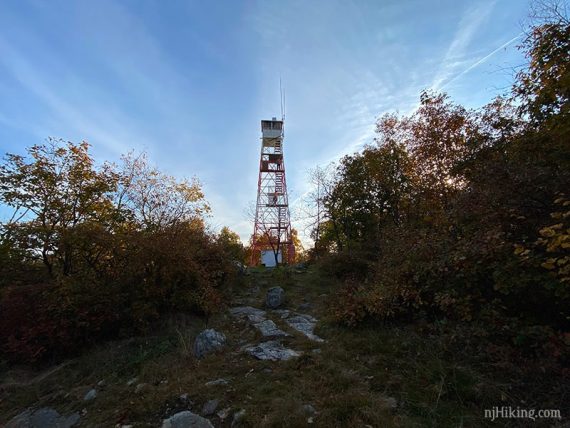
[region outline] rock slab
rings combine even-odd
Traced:
[[[230,309],[230,313],[234,316],[241,319],[245,319],[251,323],[255,328],[259,330],[264,337],[282,337],[289,336],[287,333],[278,328],[276,324],[272,320],[266,319],[266,312],[262,310],[249,306],[244,306],[242,307],[235,307]]]
[[[314,329],[318,320],[309,315],[297,314],[286,319],[286,321],[289,326],[303,334],[310,339],[317,342],[323,342],[324,340],[318,336],[314,334]]]
[[[275,340],[260,343],[259,345],[251,345],[244,348],[245,352],[246,352],[258,359],[263,360],[277,361],[286,360],[300,356],[301,353],[285,347],[279,342]]]
[[[200,359],[209,354],[213,352],[217,351],[225,347],[226,343],[226,337],[221,333],[213,329],[207,329],[203,331],[196,337],[193,348],[193,352],[196,358]]]
[[[229,383],[229,381],[225,379],[221,378],[211,381],[205,383],[205,386],[209,386],[224,385],[228,385]]]
[[[265,337],[286,336],[290,335],[278,328],[276,324],[271,320],[264,320],[264,321],[257,323],[252,324],[261,332],[261,334]]]
[[[266,312],[260,309],[255,308],[250,306],[242,306],[238,307],[230,308],[230,313],[237,318],[246,319],[253,323],[263,322],[266,318]]]
[[[79,422],[80,418],[79,413],[74,413],[68,417],[59,414],[56,410],[48,407],[34,410],[28,409],[18,415],[9,421],[5,426],[5,428],[70,428],[74,426]]]

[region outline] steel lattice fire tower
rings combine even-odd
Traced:
[[[270,120],[261,120],[261,127],[262,134],[255,222],[252,242],[251,265],[255,265],[269,257],[277,258],[278,262],[286,261],[291,264],[294,260],[295,250],[292,240],[290,216],[287,191],[283,148],[284,130],[284,121],[274,118]]]

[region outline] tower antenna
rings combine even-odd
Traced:
[[[285,96],[282,87],[282,80],[280,76],[280,82],[279,80],[280,86],[280,99],[281,113],[282,121],[284,121],[285,115]]]

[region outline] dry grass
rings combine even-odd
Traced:
[[[62,413],[83,412],[81,426],[114,426],[118,424],[131,424],[135,426],[160,426],[161,420],[177,411],[189,409],[200,414],[204,402],[213,399],[220,400],[219,409],[246,410],[243,426],[262,427],[336,427],[491,426],[483,417],[483,408],[501,404],[500,397],[509,391],[509,385],[483,375],[485,369],[459,355],[455,355],[444,338],[427,336],[411,327],[391,326],[367,326],[356,329],[342,328],[326,321],[326,296],[336,285],[312,270],[302,273],[279,270],[273,272],[257,270],[247,277],[240,288],[233,291],[235,302],[262,307],[265,290],[274,285],[283,285],[287,294],[287,307],[296,310],[300,304],[311,304],[308,312],[321,319],[316,332],[327,340],[323,344],[312,342],[299,335],[284,340],[289,347],[305,352],[302,357],[285,362],[258,361],[238,351],[243,344],[260,340],[259,332],[223,313],[208,320],[207,326],[226,333],[229,342],[226,351],[197,362],[191,355],[193,337],[206,326],[204,319],[175,316],[152,336],[101,345],[82,357],[68,361],[65,366],[35,383],[7,385],[16,369],[3,370],[0,394],[0,421],[8,420],[28,406],[52,406]],[[83,395],[93,386],[98,390],[98,397],[90,402],[83,402]],[[222,421],[217,415],[211,418],[215,426],[230,426],[231,415]],[[205,386],[206,382],[220,378],[229,379],[229,385]],[[317,411],[309,425],[309,415],[302,407],[311,404]],[[189,402],[180,400],[181,394],[188,394]],[[126,383],[135,376],[138,380],[130,386]],[[145,384],[139,392],[135,392],[137,384]],[[282,329],[287,327],[279,320],[275,320]],[[96,386],[103,379],[105,386]]]

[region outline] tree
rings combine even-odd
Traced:
[[[123,157],[123,162],[119,174],[119,187],[116,197],[116,203],[119,209],[128,211],[133,219],[143,228],[147,230],[159,230],[183,222],[194,222],[198,226],[204,226],[200,219],[210,211],[210,207],[205,200],[200,183],[197,178],[179,180],[162,172],[150,165],[146,153],[135,156],[131,153]]]
[[[313,251],[315,258],[318,258],[321,252],[321,235],[323,223],[327,221],[327,211],[325,208],[325,199],[332,189],[333,177],[332,173],[334,168],[332,163],[325,167],[318,166],[308,171],[309,182],[312,188],[303,199],[302,212],[302,220],[307,221],[306,229],[310,229],[310,235],[314,243]]]
[[[232,231],[227,227],[223,227],[217,237],[217,241],[232,260],[241,262],[242,264],[245,260],[245,251],[242,243],[240,238],[238,234]]]
[[[73,268],[73,255],[74,251],[73,230],[80,224],[95,219],[101,220],[108,217],[113,209],[111,195],[117,187],[117,177],[108,163],[97,168],[88,152],[89,144],[85,142],[78,144],[49,138],[45,144],[33,146],[27,150],[28,156],[7,154],[4,163],[0,167],[0,201],[14,209],[15,215],[24,221],[16,230],[20,231],[20,238],[27,241],[25,245],[30,255],[39,254],[49,273],[52,274],[56,262],[64,275],[69,275]]]
[[[337,176],[324,198],[328,236],[332,233],[335,238],[337,250],[341,251],[345,248],[349,249],[356,244],[366,249],[373,250],[377,247],[379,229],[387,222],[399,224],[403,215],[402,210],[411,191],[410,161],[404,145],[388,140],[379,142],[380,147],[367,147],[363,152],[342,158],[336,170]]]
[[[291,241],[293,246],[295,250],[295,257],[293,261],[294,262],[298,262],[302,260],[304,256],[304,248],[302,243],[298,235],[298,233],[297,229],[293,228],[291,230]]]
[[[522,113],[528,115],[533,125],[538,126],[554,116],[558,117],[557,123],[568,122],[570,110],[570,21],[566,13],[566,9],[558,2],[535,3],[534,19],[541,21],[531,29],[523,43],[523,48],[529,62],[528,67],[517,74],[517,82],[514,87],[514,96],[521,101],[520,108]]]

